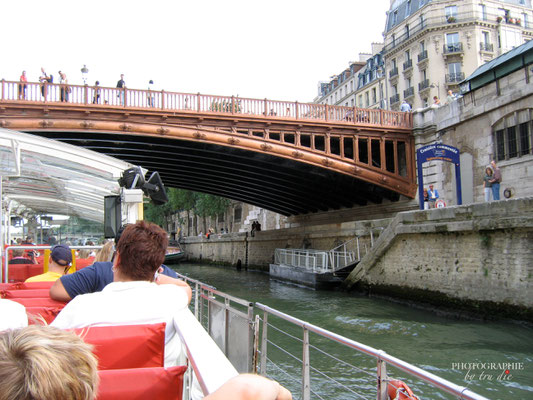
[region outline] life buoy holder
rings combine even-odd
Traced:
[[[418,400],[418,397],[414,395],[411,389],[403,381],[399,380],[389,380],[387,387],[388,399],[393,400]]]

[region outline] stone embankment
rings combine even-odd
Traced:
[[[478,311],[483,314],[497,313],[533,321],[533,197],[488,203],[482,203],[438,209],[400,213],[391,222],[376,242],[372,250],[364,257],[345,282],[347,287],[352,287],[356,284],[376,293],[420,301],[437,305],[449,305],[456,308]]]
[[[191,237],[185,239],[184,247],[189,259],[266,270],[273,261],[275,248],[308,248],[327,250],[360,235],[360,247],[370,249],[370,230],[374,235],[374,245],[364,257],[345,283],[348,288],[362,288],[372,293],[411,300],[436,306],[450,306],[455,309],[465,309],[485,315],[502,312],[513,317],[533,321],[533,197],[488,203],[481,203],[430,210],[402,212],[392,219],[319,225],[258,232],[252,237],[245,233],[235,234],[213,235],[210,239]]]

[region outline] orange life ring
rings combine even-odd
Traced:
[[[388,397],[391,400],[407,400],[409,399],[414,400],[418,400],[418,397],[414,395],[411,389],[403,381],[399,380],[390,380],[387,387]]]

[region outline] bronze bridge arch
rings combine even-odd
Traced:
[[[69,99],[65,99],[66,89],[60,85],[27,84],[22,94],[19,82],[3,82],[0,103],[0,126],[56,139],[107,154],[151,170],[158,170],[165,185],[215,194],[252,204],[286,215],[295,215],[380,202],[384,199],[399,200],[400,194],[413,199],[416,189],[411,114],[333,106],[226,97],[81,86],[70,86]],[[95,94],[99,95],[98,102],[93,103]]]

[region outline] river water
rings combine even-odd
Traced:
[[[394,356],[492,399],[533,399],[533,327],[509,321],[474,321],[438,315],[430,310],[421,309],[383,299],[336,291],[316,291],[273,280],[265,273],[253,271],[237,271],[233,269],[196,264],[180,264],[175,267],[179,272],[213,286],[221,291],[252,302],[260,302],[278,310],[372,347],[386,351],[390,355]],[[373,380],[363,379],[349,369],[344,368],[339,361],[313,363],[314,354],[310,354],[311,364],[347,386],[359,389],[365,398],[375,398],[375,361],[351,356],[347,362],[358,363],[374,375]],[[388,374],[408,382],[415,393],[423,399],[452,398],[401,372],[390,368]],[[311,379],[314,398],[338,399],[363,398],[335,389],[321,376]],[[346,361],[345,354],[352,351],[319,339],[313,339],[324,350]],[[301,397],[298,383],[285,379],[282,373],[267,372],[292,390],[295,398]],[[287,361],[285,368],[295,368]]]

